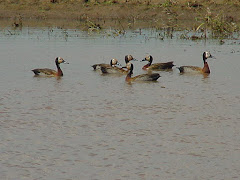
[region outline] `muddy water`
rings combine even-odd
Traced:
[[[200,41],[180,40],[177,32],[172,39],[165,38],[161,40],[155,31],[148,30],[141,32],[128,31],[126,35],[117,35],[110,30],[103,33],[90,33],[72,30],[27,28],[20,31],[2,29],[0,36],[1,45],[0,50],[1,58],[0,77],[0,171],[1,179],[65,179],[213,179],[239,179],[240,153],[240,61],[239,40],[227,40],[221,46],[217,40]],[[177,66],[184,65],[193,65],[202,66],[202,53],[207,50],[211,52],[217,59],[208,61],[212,73],[207,77],[200,75],[180,75],[176,68],[168,72],[160,72],[161,77],[157,83],[125,83],[124,76],[102,76],[92,70],[91,65],[95,63],[109,62],[111,58],[116,58],[124,65],[124,55],[129,54],[140,60],[148,54],[152,55],[155,63],[173,60]],[[54,62],[55,56],[61,56],[70,64],[61,66],[65,75],[61,79],[40,77],[34,77],[31,69],[44,67],[55,68]],[[134,62],[134,75],[144,73],[141,69],[145,62]]]

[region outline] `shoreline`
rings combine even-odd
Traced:
[[[62,2],[59,0],[55,3],[50,2],[53,0],[48,0],[32,3],[33,0],[26,0],[25,3],[13,3],[0,3],[0,16],[1,26],[15,26],[19,25],[26,26],[31,26],[38,25],[38,22],[46,22],[50,26],[58,26],[85,29],[91,26],[105,28],[114,27],[123,29],[130,28],[172,28],[182,30],[202,30],[209,29],[225,35],[234,32],[239,31],[240,17],[240,2],[236,1],[229,3],[220,3],[223,1],[217,0],[215,2],[195,1],[183,1],[185,0],[173,1],[169,0],[161,1],[152,0],[152,3],[143,3],[139,0],[140,3],[128,3],[125,1],[109,1],[102,3],[78,1]]]

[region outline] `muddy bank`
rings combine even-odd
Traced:
[[[136,0],[131,1],[127,0],[96,1],[78,0],[67,1],[61,0],[44,0],[40,1],[36,0],[32,0],[18,1],[8,0],[8,2],[0,2],[0,19],[3,21],[2,26],[14,25],[25,25],[38,24],[38,21],[46,21],[50,26],[53,25],[70,26],[76,28],[83,27],[81,23],[87,23],[88,28],[89,26],[105,28],[118,26],[124,28],[143,27],[154,27],[158,28],[167,27],[172,27],[176,29],[189,29],[200,30],[203,28],[210,28],[220,32],[233,32],[239,30],[240,14],[240,2],[236,1],[228,1],[220,0],[205,2],[206,1],[166,0],[144,0],[146,1]]]

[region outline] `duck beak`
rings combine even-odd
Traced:
[[[141,62],[146,61],[148,61],[146,59],[142,59]]]
[[[138,60],[134,58],[130,61],[138,61]]]
[[[117,63],[117,65],[122,66],[120,63]]]
[[[215,57],[211,55],[210,54],[210,58],[215,59],[217,58]]]
[[[66,64],[70,64],[64,60],[63,59],[62,63]]]

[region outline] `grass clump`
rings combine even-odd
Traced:
[[[210,24],[212,31],[214,35],[228,36],[230,35],[238,29],[237,25],[233,22],[229,21],[229,19],[225,16],[216,16],[215,18],[211,19]]]
[[[173,3],[176,3],[171,0],[166,0],[165,2],[161,4],[161,7],[166,7],[164,8],[171,7],[173,5],[175,4]]]
[[[114,0],[109,0],[104,2],[105,5],[109,5],[118,4],[118,1]]]
[[[204,32],[205,36],[206,39],[207,37],[207,30],[209,30],[212,32],[212,36],[215,38],[219,38],[228,37],[232,35],[235,32],[239,30],[239,26],[234,22],[234,18],[230,16],[225,16],[227,15],[221,14],[213,15],[210,10],[211,9],[207,9],[207,12],[204,17],[200,18],[201,24],[196,28],[196,32],[200,30],[202,32]]]

